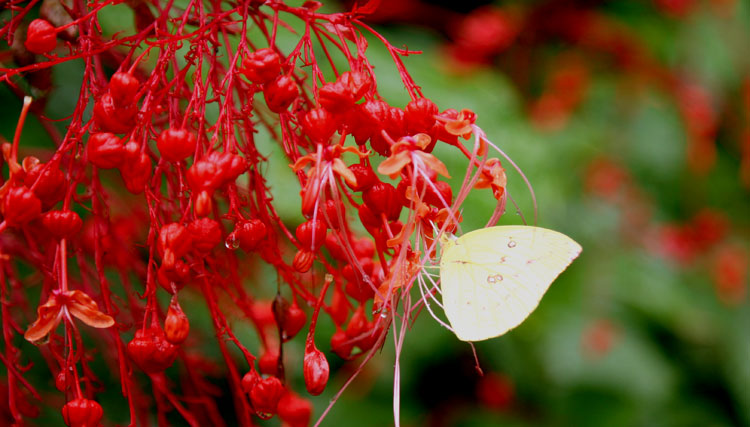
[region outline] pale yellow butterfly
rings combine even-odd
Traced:
[[[445,313],[457,337],[464,341],[479,341],[499,336],[523,322],[535,309],[551,284],[581,252],[581,246],[569,237],[553,230],[529,226],[497,226],[470,232],[458,238],[444,239],[440,264],[442,299]]]

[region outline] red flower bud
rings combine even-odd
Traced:
[[[157,279],[162,288],[171,293],[178,291],[185,285],[190,278],[190,269],[182,260],[176,260],[173,266],[168,268],[163,263],[157,271]]]
[[[109,91],[116,106],[125,106],[133,102],[140,87],[140,83],[136,77],[129,73],[125,72],[116,72],[111,77],[109,85]]]
[[[293,78],[287,75],[281,75],[269,83],[267,83],[263,91],[265,100],[270,110],[276,113],[280,113],[286,110],[299,95],[299,90]]]
[[[101,419],[103,415],[103,411],[100,405],[95,401],[83,398],[77,398],[64,405],[62,409],[62,414],[64,422],[71,427],[98,427]]]
[[[284,339],[290,339],[296,335],[303,328],[306,323],[307,319],[305,312],[300,308],[295,300],[287,309],[283,317],[283,321],[281,325]]]
[[[163,330],[158,327],[152,327],[145,330],[139,328],[135,333],[135,337],[128,343],[127,348],[128,354],[137,366],[145,372],[150,373],[154,373],[161,372],[172,365],[177,356],[177,347],[168,341]]]
[[[56,46],[56,28],[46,20],[42,19],[35,19],[29,24],[24,45],[30,52],[38,54],[43,54],[53,50]]]
[[[241,381],[241,386],[244,392],[249,394],[255,385],[261,378],[260,376],[254,368],[251,368],[243,377]]]
[[[320,220],[308,220],[297,227],[295,234],[300,243],[300,246],[304,249],[313,252],[317,251],[325,241],[327,228],[326,224]]]
[[[350,320],[345,331],[346,336],[350,339],[353,339],[357,338],[364,333],[367,329],[367,319],[362,305],[360,305],[355,311]]]
[[[178,345],[185,341],[188,335],[190,327],[188,318],[187,317],[174,297],[170,304],[164,324],[165,339],[173,344]]]
[[[393,220],[398,219],[402,206],[398,201],[396,189],[391,184],[379,182],[363,193],[363,201],[377,218],[384,213],[389,220]]]
[[[179,129],[170,127],[161,132],[157,139],[157,147],[162,157],[166,160],[172,162],[176,162],[181,161],[195,153],[197,141],[195,135],[186,129]]]
[[[279,353],[277,350],[273,350],[267,349],[261,356],[258,360],[258,367],[261,374],[274,376],[278,373]]]
[[[193,248],[200,252],[205,253],[209,252],[215,247],[221,243],[222,239],[222,233],[221,228],[218,222],[209,218],[202,218],[192,222],[188,227],[192,239]]]
[[[91,134],[87,144],[87,151],[88,161],[97,167],[103,169],[109,169],[119,167],[124,160],[125,152],[124,146],[120,138],[112,133],[106,132]]]
[[[292,265],[295,270],[300,273],[304,273],[310,270],[314,261],[315,257],[315,253],[307,250],[301,249],[295,255]]]
[[[124,162],[119,168],[124,183],[127,190],[133,194],[140,194],[144,189],[151,177],[152,171],[152,163],[150,157],[145,153],[138,152],[134,157],[127,156]],[[127,147],[130,143],[125,146],[127,152]]]
[[[284,387],[279,379],[273,375],[256,382],[250,393],[251,402],[258,416],[263,419],[269,419],[277,412],[278,404],[285,391]]]
[[[272,48],[263,48],[251,53],[242,60],[241,72],[252,82],[258,84],[266,83],[276,78],[281,70],[280,57]]]
[[[303,373],[306,387],[308,392],[313,395],[318,395],[322,393],[326,386],[328,381],[330,369],[324,354],[314,346],[310,346],[305,353],[303,365]]]
[[[235,230],[236,235],[239,240],[239,245],[244,251],[249,252],[255,250],[267,235],[267,230],[265,224],[258,219],[250,219],[252,220],[245,221],[239,224]]]
[[[53,210],[45,213],[42,217],[42,223],[47,230],[49,232],[58,239],[69,238],[79,232],[82,227],[82,221],[79,215],[72,211],[65,211]]]
[[[33,192],[24,186],[20,186],[9,190],[4,199],[3,208],[3,212],[4,218],[8,226],[22,226],[35,219],[41,215],[41,202]]]
[[[339,329],[332,335],[331,340],[331,350],[337,355],[343,359],[348,360],[352,358],[351,354],[353,349],[353,344],[350,338],[349,339],[344,331]]]
[[[362,191],[366,190],[379,181],[379,179],[370,166],[361,164],[353,164],[348,167],[351,172],[355,175],[356,181],[356,185],[352,185],[348,182],[345,183],[354,191]]]
[[[305,135],[309,137],[312,142],[317,143],[328,143],[330,139],[336,131],[338,124],[334,115],[324,108],[316,108],[307,112],[301,120],[302,129]]]
[[[312,413],[312,404],[306,399],[301,398],[299,395],[288,390],[279,401],[277,409],[280,418],[291,427],[308,427]]]
[[[384,125],[390,110],[390,106],[385,102],[381,100],[371,100],[356,106],[348,111],[347,129],[354,137],[357,144],[362,145],[375,134],[380,132]]]
[[[438,108],[433,101],[427,98],[419,98],[408,103],[405,109],[405,121],[407,126],[408,132],[414,134],[422,132],[426,133],[430,132],[436,121],[435,117],[439,112]]]
[[[30,166],[23,181],[25,186],[33,191],[36,196],[40,199],[44,207],[51,207],[63,198],[65,193],[66,179],[63,173],[54,165],[48,165],[41,163],[37,163],[33,166]]]
[[[337,287],[336,287],[333,293],[332,298],[330,309],[330,315],[332,319],[336,325],[342,325],[346,321],[349,312],[350,304],[343,292]]]
[[[176,260],[182,257],[190,250],[192,243],[192,236],[186,227],[178,223],[171,223],[162,227],[157,244],[157,249],[159,253],[163,258],[163,265],[167,268],[172,268]]]
[[[127,103],[117,106],[110,92],[105,92],[95,103],[93,113],[93,117],[100,130],[104,132],[123,133],[127,133],[134,127],[137,110],[137,105],[133,103]]]

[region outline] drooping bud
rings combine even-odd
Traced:
[[[269,108],[272,112],[279,113],[284,112],[299,95],[299,90],[293,78],[288,75],[281,75],[266,85],[263,91],[265,100]]]
[[[328,362],[323,353],[312,345],[306,348],[303,365],[303,372],[306,388],[311,395],[318,395],[322,393],[326,386],[328,381],[330,370]]]
[[[47,230],[49,232],[58,239],[69,238],[80,231],[83,223],[79,215],[72,211],[65,211],[53,210],[45,213],[42,217],[42,223]]]
[[[256,382],[250,393],[250,400],[258,416],[263,419],[270,419],[277,411],[279,402],[285,391],[284,387],[279,379],[273,375]]]
[[[24,186],[21,186],[10,189],[4,198],[3,209],[4,219],[8,226],[22,226],[35,219],[41,215],[41,202],[33,192]]]
[[[173,344],[178,345],[185,341],[188,335],[190,327],[188,319],[174,296],[168,310],[164,325],[164,329],[166,340]]]
[[[112,133],[106,132],[101,132],[91,135],[87,143],[87,154],[89,162],[101,169],[109,169],[119,167],[123,161],[125,154],[124,146],[120,138]]]
[[[62,414],[64,422],[70,427],[98,427],[104,412],[101,407],[96,401],[83,398],[77,398],[64,405],[62,409]]]
[[[291,427],[308,427],[312,413],[312,406],[310,402],[291,391],[287,390],[279,401],[277,410],[280,418]]]
[[[170,127],[162,131],[157,139],[157,147],[162,157],[166,160],[172,162],[177,162],[183,160],[195,152],[197,141],[195,135],[185,128],[179,129]]]
[[[53,50],[56,46],[56,29],[51,23],[44,19],[35,19],[29,24],[24,45],[30,52],[38,54],[43,54]]]
[[[281,70],[280,57],[272,48],[263,48],[251,53],[242,60],[241,72],[253,83],[262,84],[269,82],[277,77]]]

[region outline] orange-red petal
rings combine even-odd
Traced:
[[[397,177],[402,169],[411,162],[411,157],[409,151],[402,151],[392,155],[382,162],[378,167],[377,171],[382,174],[387,175],[392,178]]]
[[[24,338],[32,343],[40,340],[52,331],[61,321],[61,307],[56,296],[52,295],[45,304],[41,305],[37,309],[38,316],[34,323],[28,328],[24,335]]]
[[[445,165],[435,156],[429,153],[421,152],[415,152],[431,170],[447,178],[450,178],[450,176]]]
[[[357,182],[356,177],[341,159],[335,158],[332,162],[332,170],[342,177],[350,186],[355,187],[357,186]]]
[[[110,316],[100,311],[95,301],[89,296],[83,292],[78,290],[66,292],[68,299],[67,308],[71,314],[86,324],[96,328],[107,328],[114,325],[114,319]]]

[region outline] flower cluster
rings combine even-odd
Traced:
[[[3,70],[2,80],[25,99],[13,141],[3,141],[2,154],[9,171],[1,186],[0,280],[10,421],[21,423],[30,414],[20,402],[29,400],[41,405],[39,385],[28,383],[23,374],[42,367],[22,363],[36,343],[64,400],[60,414],[69,426],[96,426],[108,413],[96,400],[102,388],[90,361],[104,358],[121,383],[122,405],[128,407],[131,425],[175,410],[189,425],[225,424],[215,399],[231,397],[239,424],[251,425],[253,417],[270,418],[277,415],[290,426],[308,425],[312,414],[311,403],[288,385],[285,363],[301,363],[308,394],[319,395],[328,384],[331,353],[345,360],[372,358],[390,330],[402,334],[423,305],[432,303],[438,287],[422,287],[422,297],[412,299],[412,285],[435,252],[437,236],[459,227],[461,205],[470,190],[488,188],[499,204],[492,221],[501,216],[507,195],[505,171],[499,158],[488,158],[492,144],[475,124],[476,114],[467,110],[442,109],[421,93],[400,59],[413,52],[395,47],[360,20],[368,6],[345,13],[323,14],[314,0],[295,8],[280,1],[126,3],[135,17],[133,29],[107,36],[97,15],[117,3],[110,0],[56,10],[41,7],[39,19],[31,20],[30,8],[17,7],[0,32],[9,43],[16,67]],[[50,70],[65,62],[83,63],[83,84],[63,134],[44,115],[50,92]],[[385,45],[412,101],[402,106],[392,105],[381,96],[367,50],[372,39]],[[270,161],[287,163],[299,183],[301,223],[294,224],[277,212],[266,165]],[[56,148],[19,159],[22,128],[29,114],[36,116]],[[434,151],[439,144],[465,158],[464,180],[456,190],[446,180],[452,173]],[[303,360],[284,359],[284,344],[305,330],[307,335]],[[329,317],[337,329],[326,343],[314,333],[320,315]],[[190,328],[199,304],[210,313],[212,331]],[[256,333],[259,345],[248,345],[234,333],[248,323]],[[221,369],[203,353],[213,337],[221,354]],[[230,389],[219,392],[206,378],[224,375]],[[271,140],[286,158],[273,157],[264,149]],[[289,46],[280,41],[282,32],[296,41]]]

